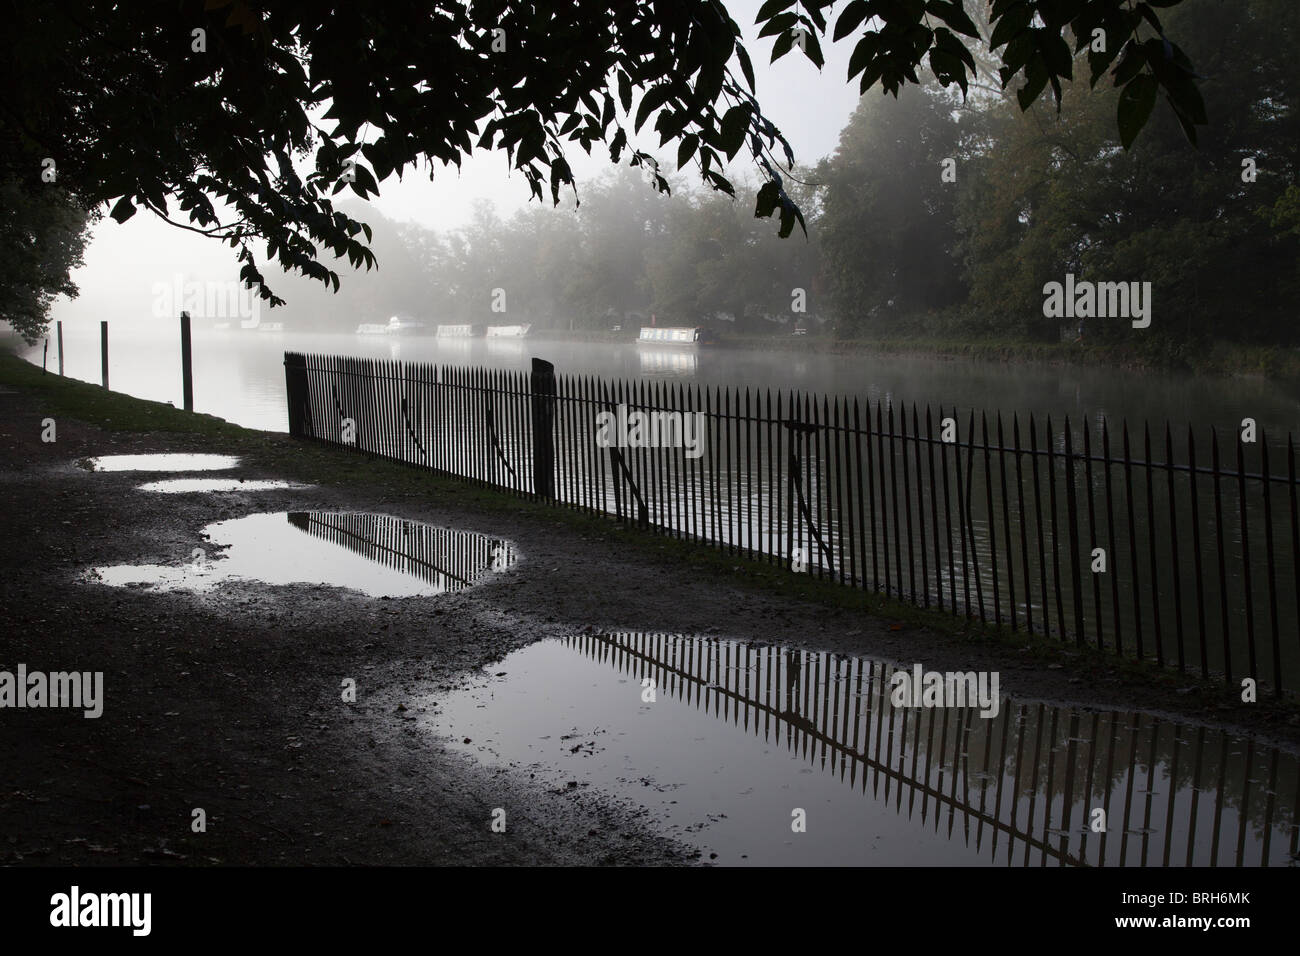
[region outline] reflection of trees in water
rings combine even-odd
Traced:
[[[994,858],[1096,865],[1256,865],[1281,862],[1297,848],[1297,756],[1200,726],[1185,725],[1145,714],[1085,711],[1003,699],[998,717],[981,719],[978,707],[902,709],[889,704],[893,665],[836,655],[664,634],[582,634],[568,641],[575,649],[640,677],[653,677],[661,691],[771,740],[784,740],[787,748],[840,779],[902,809],[906,790],[907,815],[946,824],[949,838],[960,819],[965,842],[989,840]],[[1084,832],[1096,807],[1106,810],[1107,833]]]
[[[454,592],[473,585],[490,571],[503,569],[514,562],[513,544],[475,533],[435,527],[426,524],[383,515],[359,513],[292,512],[288,514],[288,522],[303,531],[342,546],[372,561],[428,582],[440,591]]]

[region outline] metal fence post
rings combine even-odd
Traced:
[[[530,380],[533,451],[533,486],[536,495],[551,500],[555,500],[555,466],[554,423],[557,389],[553,363],[533,357]]]
[[[312,437],[307,375],[306,357],[302,354],[286,352],[284,357],[289,435],[293,437]]]

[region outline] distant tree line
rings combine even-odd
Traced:
[[[845,338],[1047,341],[1083,336],[1085,343],[1122,341],[1173,360],[1215,339],[1262,344],[1300,344],[1295,305],[1300,287],[1300,126],[1294,106],[1300,68],[1291,51],[1300,45],[1300,6],[1289,0],[1190,0],[1163,16],[1200,66],[1209,124],[1192,147],[1174,111],[1153,112],[1144,134],[1125,151],[1115,119],[1123,94],[1111,84],[1066,83],[1059,112],[1047,101],[1023,111],[1013,90],[1003,90],[992,59],[980,58],[965,95],[932,82],[903,87],[896,98],[873,91],[862,98],[833,155],[785,179],[787,190],[805,214],[810,234],[782,240],[752,212],[756,189],[738,183],[737,199],[675,179],[671,197],[649,187],[637,171],[623,168],[585,186],[580,207],[528,208],[504,221],[484,202],[464,228],[442,233],[364,213],[374,228],[380,273],[350,279],[333,302],[316,297],[344,326],[400,310],[455,321],[532,322],[542,327],[598,329],[654,317],[661,324],[709,324],[740,334],[787,333],[796,322]],[[1086,282],[1151,282],[1153,322],[1139,333],[1125,321],[1099,318],[1065,321],[1044,316],[1044,286],[1068,274]]]
[[[432,230],[411,222],[394,223],[373,209],[343,203],[343,210],[371,225],[378,270],[351,274],[334,295],[303,279],[281,279],[289,303],[275,313],[293,325],[348,331],[360,323],[382,321],[392,314],[408,314],[428,322],[498,324],[532,323],[539,328],[585,331],[635,328],[638,324],[704,325],[739,334],[788,333],[796,323],[817,322],[814,304],[822,299],[816,237],[783,239],[752,213],[752,186],[736,184],[737,198],[675,180],[672,196],[654,190],[635,169],[610,170],[585,186],[579,208],[530,206],[503,220],[488,200],[477,201],[468,223],[452,231]],[[789,187],[805,210],[816,210],[816,190],[790,181]]]
[[[1153,283],[1153,322],[1139,334],[1123,321],[1083,320],[1084,341],[1127,339],[1175,355],[1212,339],[1261,344],[1300,344],[1296,304],[1300,286],[1300,67],[1293,53],[1300,38],[1300,6],[1291,0],[1192,0],[1161,15],[1198,66],[1209,122],[1192,149],[1173,113],[1154,113],[1142,136],[1125,152],[1113,122],[1123,97],[1111,84],[1067,84],[1060,113],[1042,102],[1023,112],[983,62],[966,101],[933,84],[906,88],[897,101],[864,96],[837,149],[814,174],[827,184],[818,221],[823,282],[842,336],[985,338],[1050,341],[1061,337],[1061,322],[1043,317],[1044,285],[1070,274],[1092,281]]]

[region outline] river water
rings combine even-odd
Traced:
[[[796,351],[708,350],[695,354],[672,350],[653,351],[628,343],[576,343],[540,340],[470,340],[235,330],[196,330],[193,337],[195,408],[247,427],[287,431],[282,360],[285,350],[524,370],[534,356],[554,362],[557,372],[611,377],[671,379],[708,385],[792,389],[910,403],[1055,417],[1120,419],[1216,427],[1231,434],[1249,416],[1276,439],[1300,427],[1300,389],[1257,378],[1205,378],[1190,374],[1093,368],[1070,368],[866,354],[836,355]],[[177,326],[110,331],[110,388],[140,397],[182,404],[179,331]],[[68,323],[64,330],[65,372],[74,378],[100,382],[99,327]],[[25,352],[27,359],[41,363],[41,344]],[[56,346],[51,335],[49,368],[57,368]]]

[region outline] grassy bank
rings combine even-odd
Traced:
[[[1221,683],[1159,670],[1154,665],[1121,659],[1094,649],[1066,646],[1053,639],[1010,633],[950,614],[926,609],[807,575],[791,574],[785,567],[622,526],[609,518],[547,504],[508,492],[322,444],[294,440],[283,434],[249,430],[209,415],[183,412],[169,405],[106,391],[101,387],[47,373],[9,353],[0,353],[0,384],[28,390],[38,397],[42,415],[70,418],[111,431],[148,433],[193,439],[192,450],[242,455],[247,465],[291,480],[365,492],[370,498],[436,500],[445,506],[488,515],[501,514],[616,542],[620,551],[689,569],[723,589],[750,588],[777,597],[861,613],[883,620],[893,630],[924,628],[960,644],[1000,645],[1018,650],[1021,659],[1045,666],[1058,663],[1089,676],[1103,671],[1135,685],[1163,689],[1192,687],[1197,691],[1188,701],[1203,700],[1207,706],[1222,706],[1234,696]],[[1270,701],[1259,706],[1279,709],[1286,715],[1300,712],[1292,703],[1274,704]]]

